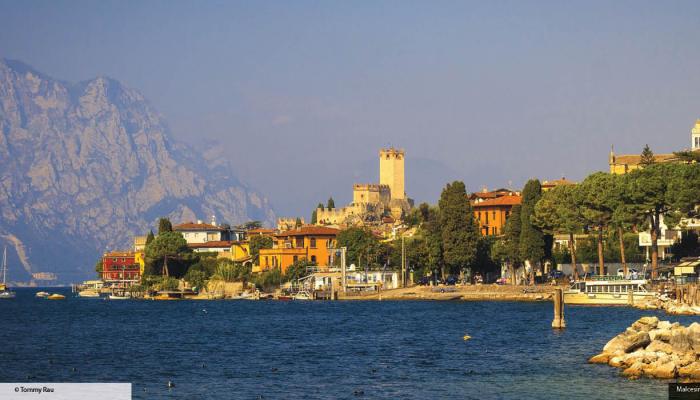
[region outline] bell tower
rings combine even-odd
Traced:
[[[691,150],[693,151],[700,150],[700,119],[696,120],[695,124],[691,131]]]
[[[406,197],[405,191],[404,170],[404,161],[405,153],[403,149],[395,149],[393,148],[381,149],[379,153],[380,165],[380,184],[389,186],[391,194],[391,199],[405,199]]]

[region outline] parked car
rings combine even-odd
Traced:
[[[456,285],[457,281],[458,283],[458,278],[454,276],[448,276],[445,281],[445,284],[448,285]]]
[[[418,281],[418,285],[425,286],[429,285],[431,281],[431,278],[428,276],[422,276]]]

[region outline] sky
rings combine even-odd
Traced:
[[[278,215],[308,217],[315,205],[333,195],[337,205],[350,202],[353,182],[378,182],[378,150],[389,145],[406,150],[406,193],[417,201],[435,203],[446,182],[463,179],[469,191],[502,187],[520,188],[529,178],[580,180],[593,171],[606,170],[611,144],[617,153],[639,154],[646,143],[658,154],[682,149],[690,146],[690,130],[700,113],[700,2],[694,1],[314,1],[0,1],[0,57],[18,59],[55,78],[73,83],[106,75],[142,92],[165,118],[174,137],[198,147],[216,147],[232,162],[240,179],[267,196]]]

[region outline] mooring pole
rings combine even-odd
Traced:
[[[558,329],[562,329],[566,327],[566,324],[564,318],[564,311],[563,290],[560,288],[556,288],[553,298],[554,308],[554,318],[552,324],[552,328]]]

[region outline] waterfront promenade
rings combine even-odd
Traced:
[[[551,300],[553,292],[559,286],[543,285],[530,286],[518,285],[494,285],[489,285],[422,286],[418,286],[373,292],[365,294],[356,294],[350,293],[338,296],[342,300],[454,300],[477,301],[547,301]]]

